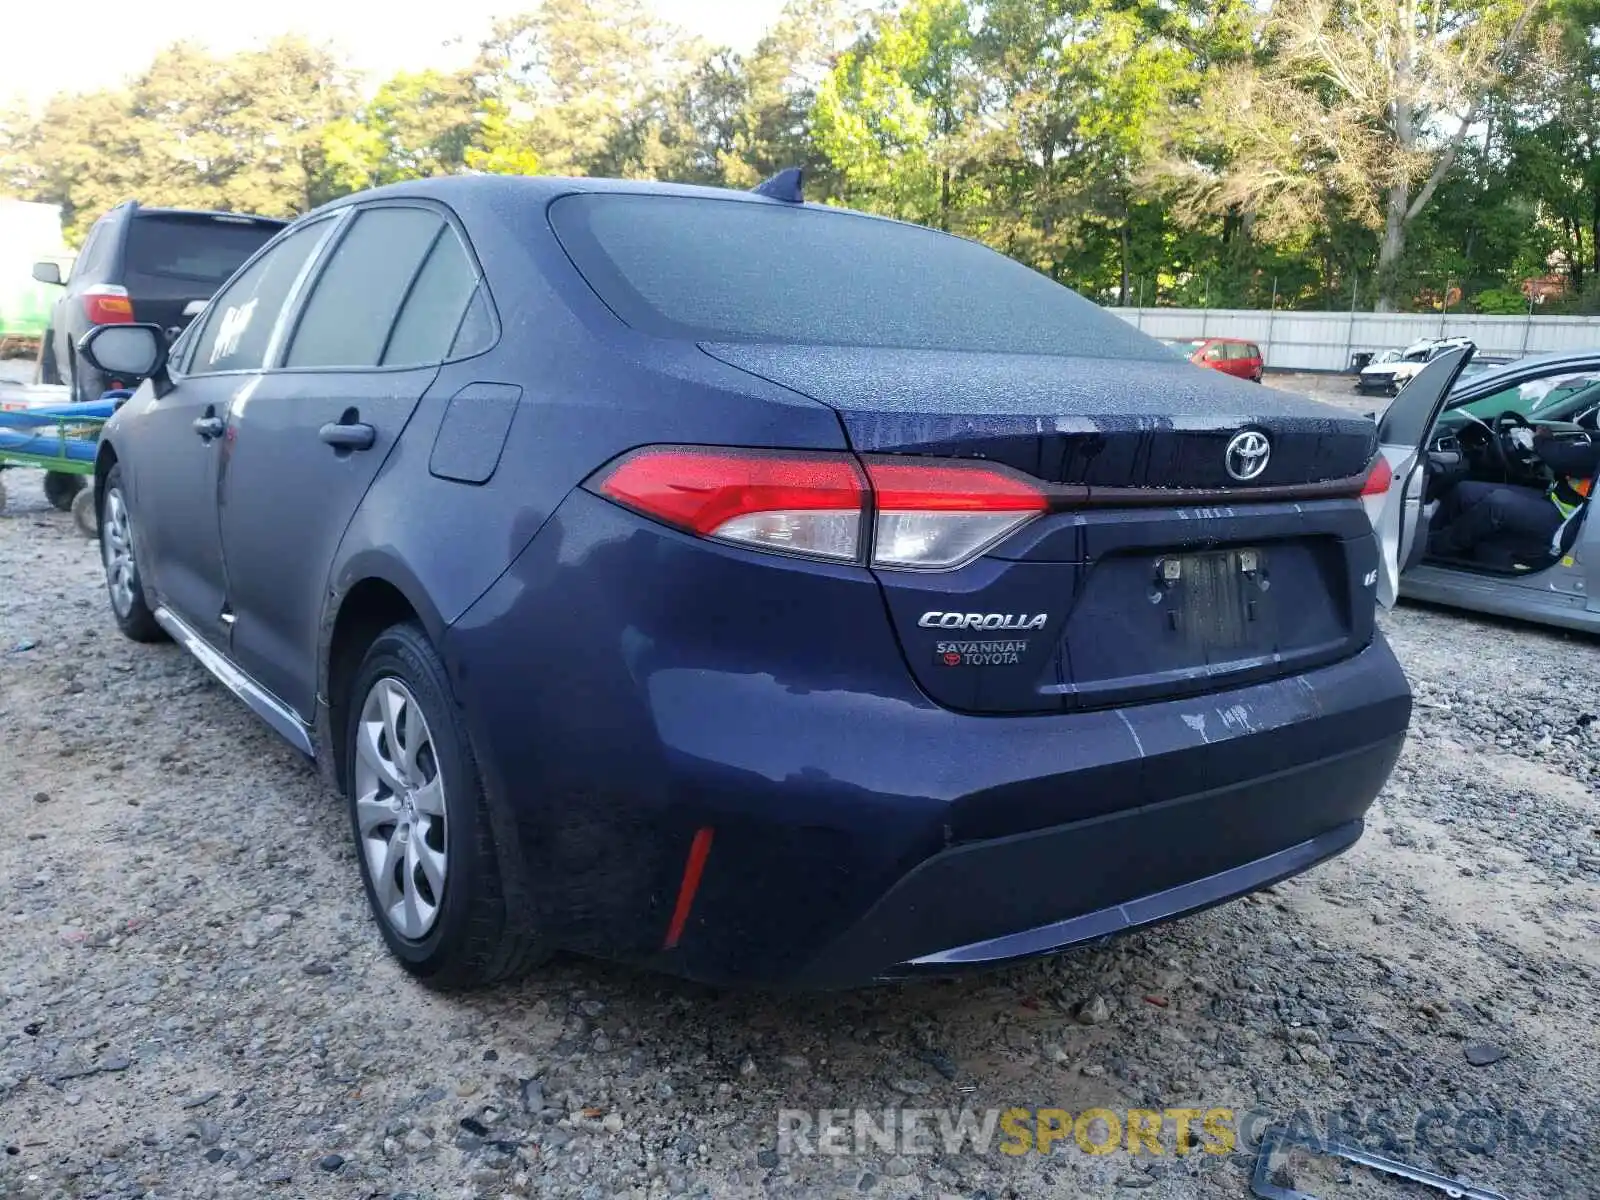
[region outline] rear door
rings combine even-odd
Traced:
[[[227,567],[233,658],[259,684],[304,717],[313,712],[316,645],[331,559],[351,518],[445,358],[477,281],[474,265],[453,225],[435,207],[392,202],[363,208],[346,224],[313,284],[276,361],[252,393],[237,400],[228,413],[230,449],[222,481],[222,541]]]
[[[1380,450],[1392,473],[1392,481],[1386,494],[1365,499],[1379,544],[1379,561],[1376,593],[1379,603],[1391,608],[1398,598],[1400,575],[1422,558],[1426,543],[1423,508],[1426,479],[1426,443],[1451,390],[1475,350],[1471,344],[1453,348],[1435,357],[1402,389],[1379,421]]]
[[[173,336],[188,322],[183,313],[189,303],[208,300],[232,274],[283,227],[282,222],[244,216],[135,210],[124,239],[118,280],[128,291],[136,321],[158,324]]]

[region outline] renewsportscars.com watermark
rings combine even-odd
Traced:
[[[969,1108],[833,1108],[817,1110],[781,1109],[777,1115],[777,1150],[780,1155],[820,1155],[838,1157],[872,1154],[926,1155],[999,1154],[1015,1157],[1070,1152],[1158,1156],[1256,1154],[1269,1127],[1282,1127],[1289,1140],[1315,1148],[1336,1143],[1365,1146],[1382,1154],[1429,1153],[1449,1146],[1479,1154],[1552,1152],[1576,1135],[1571,1117],[1552,1109],[1531,1115],[1518,1110],[1357,1110],[1349,1107],[1317,1113],[1301,1108],[1288,1115],[1259,1110],[1196,1106],[1158,1109],[1093,1107],[1076,1111],[1055,1107]]]

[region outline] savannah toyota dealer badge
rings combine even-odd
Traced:
[[[1028,646],[1028,640],[983,640],[979,641],[942,641],[936,644],[936,662],[947,667],[1014,665],[1019,663]]]

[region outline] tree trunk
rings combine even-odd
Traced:
[[[1385,230],[1378,261],[1378,291],[1375,312],[1397,312],[1397,302],[1399,265],[1404,253],[1406,237],[1406,211],[1408,203],[1408,190],[1403,182],[1390,187],[1386,215]]]
[[[940,190],[940,215],[939,228],[948,233],[950,229],[951,174],[950,169],[948,165],[942,167]]]
[[[1596,275],[1600,275],[1600,186],[1596,186],[1592,200],[1591,233],[1590,249],[1591,253],[1591,268]]]

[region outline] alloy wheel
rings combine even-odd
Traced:
[[[356,822],[378,909],[399,935],[412,941],[424,938],[436,923],[446,886],[447,860],[445,792],[432,736],[420,706],[411,691],[398,678],[386,677],[374,682],[363,702],[356,737],[355,789]]]
[[[118,616],[125,619],[130,615],[136,595],[137,575],[128,510],[119,488],[111,488],[105,496],[105,517],[101,530],[101,547],[111,601]]]

